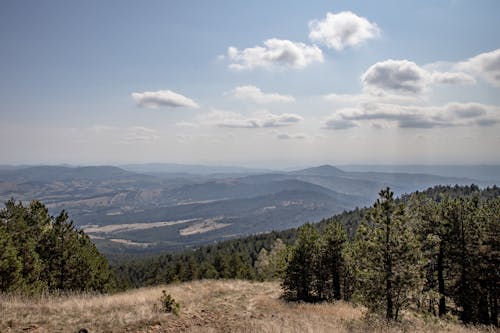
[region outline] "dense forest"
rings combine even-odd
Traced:
[[[456,316],[466,323],[477,323],[498,326],[498,310],[500,282],[500,188],[494,187],[482,189],[472,186],[439,186],[397,198],[389,188],[383,189],[373,206],[352,210],[314,224],[308,223],[299,228],[254,235],[178,252],[127,260],[111,258],[112,268],[84,233],[76,229],[64,211],[54,218],[40,202],[35,201],[26,207],[11,199],[0,212],[0,292],[40,293],[44,291],[95,291],[106,292],[143,286],[201,279],[220,279],[281,280],[284,298],[290,301],[302,301],[311,302],[345,300],[365,305],[372,312],[397,320],[405,309],[442,317]]]
[[[383,190],[373,206],[343,213],[315,224],[307,224],[300,228],[251,236],[218,243],[186,251],[117,263],[114,269],[122,288],[207,278],[281,279],[286,299],[308,301],[332,301],[343,299],[363,304],[373,311],[382,313],[389,319],[398,319],[403,309],[409,307],[438,316],[457,315],[464,323],[477,323],[498,325],[498,310],[500,279],[500,187],[482,189],[473,186],[438,186],[395,199],[390,189]]]
[[[75,228],[64,210],[56,217],[50,216],[46,207],[38,201],[33,201],[26,208],[22,203],[9,200],[0,212],[0,292],[18,292],[28,294],[38,294],[48,291],[94,291],[105,292],[112,291],[115,287],[115,280],[106,258],[100,254],[88,236]]]

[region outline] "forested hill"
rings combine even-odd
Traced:
[[[259,253],[265,252],[271,254],[273,250],[278,251],[281,246],[292,246],[296,240],[299,232],[299,228],[292,228],[282,231],[274,231],[221,242],[179,252],[172,252],[149,256],[138,256],[133,259],[125,259],[121,256],[110,256],[111,263],[118,278],[121,282],[123,288],[191,280],[206,278],[230,278],[263,279],[257,269],[259,258]],[[397,201],[407,204],[416,196],[421,195],[439,201],[444,195],[452,198],[477,196],[482,200],[500,197],[500,188],[496,186],[481,189],[475,185],[469,186],[435,186],[424,191],[403,195]],[[350,239],[352,239],[360,222],[364,217],[369,208],[356,208],[312,224],[321,234],[332,222],[337,221],[345,227]]]

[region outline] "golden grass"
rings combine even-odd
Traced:
[[[265,333],[284,332],[409,332],[448,332],[452,333],[495,332],[492,328],[465,327],[457,324],[447,323],[438,320],[428,321],[417,318],[408,319],[399,324],[386,325],[384,321],[364,319],[364,309],[354,307],[348,303],[320,304],[286,303],[279,298],[281,293],[278,282],[261,283],[236,280],[206,280],[139,289],[108,296],[89,295],[49,296],[29,299],[17,296],[0,296],[0,333],[9,332],[77,332],[81,328],[87,328],[91,332],[135,332],[148,333],[171,332],[261,332]],[[160,312],[157,305],[163,289],[181,303],[180,316]]]

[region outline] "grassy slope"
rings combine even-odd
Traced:
[[[38,299],[29,299],[13,296],[0,296],[0,332],[77,332],[83,326],[91,332],[140,332],[144,333],[173,332],[350,332],[459,332],[467,333],[478,332],[495,332],[491,329],[469,328],[458,325],[438,321],[428,322],[413,317],[400,324],[387,327],[382,322],[363,319],[363,308],[353,308],[350,304],[341,302],[334,304],[295,304],[283,302],[279,297],[281,292],[278,283],[274,282],[261,283],[236,280],[207,280],[138,289],[109,296],[77,295],[67,296],[50,296]],[[158,312],[156,304],[163,288],[181,303],[181,311],[179,316]]]

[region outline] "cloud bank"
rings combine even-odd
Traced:
[[[358,126],[363,122],[371,122],[376,121],[385,123],[389,126],[403,128],[419,128],[423,129],[427,128],[446,127],[473,126],[491,126],[500,122],[499,109],[498,107],[477,103],[450,103],[440,106],[416,106],[412,105],[408,106],[393,104],[366,104],[356,108],[347,108],[338,110],[331,116],[325,120],[323,129],[345,129]]]
[[[206,114],[201,117],[201,123],[214,126],[228,128],[247,128],[251,129],[260,128],[274,128],[290,126],[302,121],[304,119],[300,115],[288,113],[278,114],[274,114],[267,111],[256,112],[250,116],[245,116],[239,113],[233,112],[215,110],[207,114]]]

